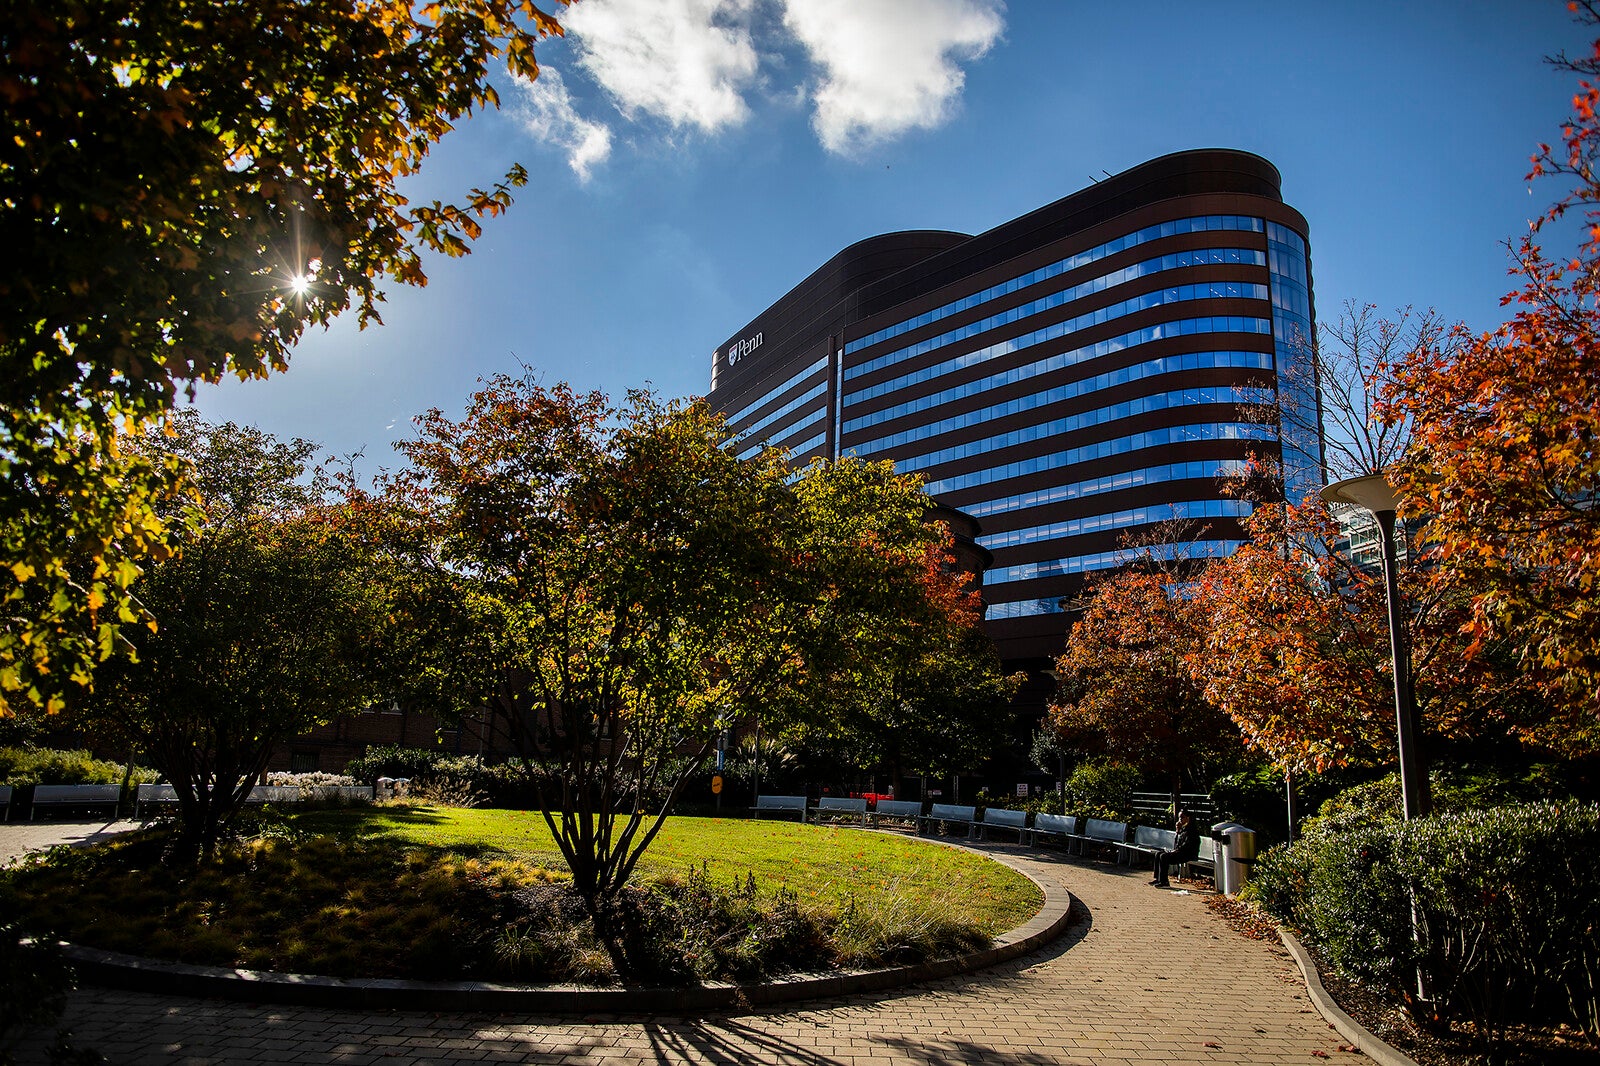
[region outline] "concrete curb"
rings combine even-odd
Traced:
[[[1280,938],[1301,971],[1312,1003],[1323,1017],[1348,1041],[1379,1066],[1419,1066],[1415,1061],[1368,1031],[1342,1010],[1323,986],[1315,964],[1302,944],[1288,931],[1280,926],[1279,931]]]
[[[569,1014],[644,1014],[727,1010],[885,990],[983,969],[1022,956],[1058,938],[1070,925],[1071,894],[1052,889],[996,852],[981,852],[1031,879],[1045,895],[1044,906],[1029,922],[997,938],[990,948],[963,956],[888,969],[804,976],[755,985],[712,984],[691,988],[588,988],[576,986],[531,987],[478,982],[427,982],[387,979],[348,979],[170,963],[65,943],[62,950],[85,983],[128,990],[252,1002],[335,1008],[476,1011],[521,1011]]]

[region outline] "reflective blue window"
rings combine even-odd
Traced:
[[[825,367],[829,357],[824,356],[793,375],[758,398],[727,417],[727,424],[736,430],[740,422],[758,409]]]
[[[1211,499],[1149,505],[1105,514],[1079,517],[981,536],[977,542],[991,550],[1045,541],[1053,541],[1095,532],[1172,520],[1231,517],[1238,518],[1247,517],[1253,509],[1249,501],[1226,499]],[[1040,567],[1053,567],[1057,563],[1030,563],[987,570],[984,583],[1024,580],[1053,574],[1057,571],[1044,572]]]
[[[826,437],[826,433],[818,433],[807,439],[791,445],[785,445],[796,458],[801,459],[807,458],[809,453],[821,446]]]
[[[1314,335],[1308,286],[1309,276],[1305,243],[1298,233],[1279,224],[1268,223],[1269,273],[1273,306],[1273,327],[1283,424],[1282,456],[1286,495],[1295,502],[1317,491],[1323,482],[1320,441],[1320,402],[1312,357]]]
[[[1150,241],[1183,233],[1214,231],[1262,232],[1263,219],[1238,216],[1198,216],[1153,225],[1024,274],[847,343],[844,352],[850,354],[877,343],[977,306],[994,298],[1005,295]]]
[[[896,460],[896,469],[902,473],[921,470],[944,463],[1117,421],[1148,412],[1208,404],[1261,402],[1251,395],[1259,391],[1224,386],[1176,390],[1135,399],[999,434]],[[854,455],[859,449],[851,448],[847,451]]]
[[[1189,357],[1156,360],[1063,385],[914,427],[852,446],[849,450],[855,454],[867,454],[912,443],[931,437],[1079,397],[1131,382],[1167,375],[1173,371],[1168,364],[1182,365]],[[1273,389],[1240,386],[1232,389],[1232,399],[1239,403],[1258,404],[1275,404],[1277,397]],[[1195,366],[1229,365],[1228,360],[1215,358],[1230,353],[1195,353]],[[1267,358],[1258,353],[1248,353],[1253,360]],[[1194,402],[1226,402],[1225,400],[1201,399]]]
[[[1200,540],[1191,542],[1122,549],[1071,557],[1057,561],[1061,574],[1079,573],[1115,568],[1147,556],[1167,561],[1183,558],[1213,558],[1226,556],[1237,550],[1243,542],[1236,540]],[[1061,613],[1065,610],[1060,597],[994,602],[986,606],[985,619],[989,620]]]
[[[824,418],[826,414],[826,407],[820,407],[780,431],[780,437],[792,436],[796,433],[813,425]],[[739,459],[746,459],[758,453],[765,444],[765,440],[758,440],[737,454]],[[741,441],[749,439],[749,433],[740,436]],[[773,443],[779,443],[776,439]]]
[[[769,426],[808,403],[816,400],[827,392],[828,382],[824,380],[747,427],[739,429],[736,434],[737,439],[749,439],[759,434]]]
[[[1049,328],[1060,329],[1059,336],[1151,308],[1189,300],[1215,298],[1238,298],[1270,300],[1269,286],[1246,282],[1234,281],[1172,286],[1115,303],[1077,316]],[[1079,297],[1069,290],[1032,301],[847,368],[844,375],[847,381],[862,375],[933,351],[948,345],[1076,301]]]
[[[1169,444],[1206,440],[1248,440],[1277,441],[1277,433],[1273,427],[1254,423],[1202,423],[1152,430],[1029,458],[928,482],[924,488],[931,495],[937,495],[1051,469],[1057,469],[1087,461]]]
[[[1175,320],[1138,330],[1041,361],[1030,367],[1002,373],[1018,375],[1010,380],[1019,380],[1032,376],[1035,368],[1057,369],[1091,357],[1119,350],[1133,345],[1178,336],[1219,332],[1272,334],[1272,322],[1267,319],[1238,316],[1211,316]],[[973,351],[846,394],[845,405],[854,405],[1048,341],[1065,336],[1079,328],[1068,322],[1050,326]]]
[[[960,504],[959,509],[975,518],[1044,506],[1049,504],[1146,485],[1173,481],[1231,477],[1243,474],[1248,464],[1242,460],[1206,460],[1161,465],[1130,470],[998,498]]]

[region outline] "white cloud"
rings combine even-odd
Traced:
[[[785,0],[784,21],[824,73],[815,94],[814,127],[825,149],[844,156],[912,129],[936,127],[947,117],[951,104],[964,86],[964,74],[957,62],[981,57],[998,39],[1005,25],[1000,0]]]
[[[608,159],[611,149],[611,132],[606,126],[584,119],[575,112],[566,86],[559,73],[549,66],[542,66],[535,81],[519,77],[514,79],[517,98],[511,111],[512,116],[535,138],[567,151],[569,164],[581,181],[588,181],[593,167]]]
[[[742,123],[750,113],[743,94],[755,82],[759,61],[748,24],[755,0],[585,0],[567,10],[562,22],[577,44],[582,66],[613,96],[624,115],[647,114],[664,120],[676,127],[691,126],[708,133]]]

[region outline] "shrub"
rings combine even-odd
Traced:
[[[521,810],[538,809],[538,769],[515,759],[488,766],[475,757],[421,749],[382,746],[369,748],[367,753],[346,765],[346,774],[362,784],[372,784],[380,777],[407,778],[411,783],[411,796],[454,806],[481,806]]]
[[[1092,761],[1079,764],[1066,781],[1066,813],[1122,821],[1131,821],[1133,814],[1130,804],[1131,792],[1139,782],[1141,775],[1138,769],[1129,765],[1112,761]]]
[[[1342,971],[1406,994],[1420,966],[1440,1014],[1467,1020],[1488,1037],[1511,1020],[1564,1020],[1592,1030],[1600,1024],[1600,874],[1592,858],[1600,849],[1600,807],[1575,803],[1532,803],[1443,813],[1405,823],[1398,818],[1389,781],[1351,789],[1326,805],[1294,845],[1268,850],[1257,865],[1253,893],[1268,911],[1307,932]],[[1413,901],[1418,915],[1415,940],[1412,927]]]
[[[340,787],[353,786],[358,782],[350,775],[338,775],[317,771],[304,773],[272,772],[266,774],[262,784],[269,786],[289,787],[294,786],[305,788],[320,787]]]
[[[429,776],[438,762],[448,757],[445,753],[416,748],[403,748],[395,745],[369,747],[363,755],[351,761],[345,768],[345,774],[361,784],[373,785],[378,777],[417,779]]]
[[[123,764],[97,759],[89,752],[80,750],[69,751],[43,748],[0,748],[0,784],[15,786],[44,785],[121,784],[125,772]],[[155,770],[135,766],[131,779],[133,784],[155,782],[160,777]]]

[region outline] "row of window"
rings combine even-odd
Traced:
[[[1167,391],[1122,402],[917,455],[896,460],[896,468],[901,472],[909,472],[1034,441],[1057,436],[1151,412],[1207,404],[1240,403],[1259,403],[1272,398],[1271,390],[1247,389],[1225,386],[1213,386]]]
[[[797,384],[826,367],[829,357],[825,355],[791,376],[775,388],[771,389],[727,418],[727,424],[732,427],[737,427],[742,420],[776,397],[781,395]]]
[[[993,344],[846,394],[843,402],[848,406],[857,404],[1043,343],[1066,336],[1083,328],[1145,309],[1118,304],[1094,313],[1051,325]],[[1163,323],[1138,332],[1147,340],[1210,332],[1237,332],[1271,335],[1271,320],[1246,316],[1206,316]],[[1162,290],[1139,299],[1155,298],[1154,306],[1188,300],[1212,298],[1213,294],[1202,291],[1210,286],[1185,286],[1192,291],[1168,296],[1169,290]],[[1265,286],[1252,286],[1266,292]]]
[[[1148,557],[1168,562],[1178,559],[1220,558],[1232,554],[1245,542],[1238,540],[1199,540],[1180,543],[1124,548],[1063,559],[1061,573],[1082,573],[1114,568]],[[990,620],[1062,613],[1065,609],[1060,596],[1016,601],[992,603],[986,607],[985,618]]]
[[[1094,294],[1155,273],[1209,263],[1217,256],[1217,262],[1262,266],[1266,263],[1265,252],[1245,249],[1215,249],[1175,253],[1140,262],[998,312],[915,343],[880,355],[846,369],[845,379],[849,380],[1021,320],[1077,301]]]
[[[1054,503],[1136,487],[1173,481],[1231,477],[1243,474],[1248,464],[1241,460],[1201,460],[1145,467],[987,500],[960,506],[962,511],[976,518],[1043,506]]]
[[[978,470],[929,482],[924,488],[932,496],[1094,460],[1164,445],[1197,441],[1238,440],[1277,441],[1277,433],[1273,427],[1256,423],[1223,422],[1192,424],[1146,431]]]
[[[1316,491],[1322,482],[1319,400],[1310,345],[1313,332],[1304,239],[1294,231],[1275,223],[1268,225],[1269,251],[1269,279],[1273,296],[1274,337],[1279,366],[1280,403],[1284,411],[1282,445],[1286,493],[1294,500]]]
[[[828,381],[824,380],[765,416],[753,424],[739,431],[739,437],[749,439],[756,437],[769,426],[801,407],[824,395],[828,388]]]
[[[1010,368],[929,394],[925,394],[849,420],[844,425],[845,432],[853,432],[895,418],[940,406],[970,396],[1068,368],[1075,365],[1169,337],[1207,332],[1201,325],[1220,323],[1220,331],[1231,331],[1232,316],[1213,318],[1181,320],[1132,331],[1091,344],[1048,356],[1032,363]],[[1172,365],[1173,372],[1215,365],[1273,368],[1272,356],[1259,352],[1230,352],[1226,353],[1193,353],[1201,357],[1212,354],[1238,360],[1214,364]],[[890,391],[908,379],[901,377],[855,394],[846,403],[858,403]],[[1271,331],[1267,320],[1254,320],[1258,325],[1248,332],[1265,333]],[[1173,360],[1191,358],[1185,355],[1167,358]]]
[[[1152,225],[990,287],[909,319],[899,322],[847,343],[843,352],[848,355],[882,341],[980,305],[990,300],[1022,289],[1147,242],[1186,233],[1216,231],[1262,232],[1262,219],[1239,216],[1213,215],[1186,218]]]
[[[807,454],[821,445],[827,436],[825,431],[816,434],[799,443],[787,446],[795,458],[806,458]]]
[[[819,407],[792,424],[783,428],[779,440],[783,436],[791,436],[823,419],[827,412],[826,407]],[[742,460],[747,459],[757,454],[767,442],[765,439],[755,441],[738,454],[738,458]],[[771,443],[779,443],[776,439]]]
[[[1246,518],[1254,508],[1248,500],[1209,499],[1148,505],[1098,515],[1086,516],[1012,530],[980,537],[979,543],[991,549],[1011,547],[1043,541],[1053,541],[1100,531],[1172,520],[1211,518]],[[1055,575],[1058,561],[1031,563],[999,568],[986,572],[985,581],[1003,582]]]
[[[1065,384],[911,428],[854,446],[850,450],[857,454],[867,454],[904,445],[919,440],[1057,403],[1132,382],[1165,375],[1186,369],[1233,367],[1271,368],[1271,355],[1254,352],[1206,352],[1159,358]],[[1240,402],[1275,402],[1272,390],[1240,388]]]

